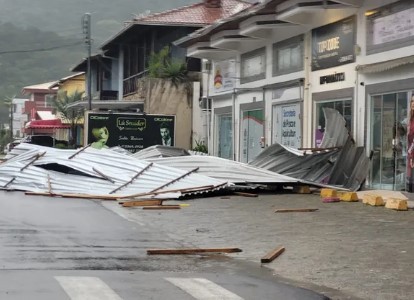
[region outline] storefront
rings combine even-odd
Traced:
[[[367,145],[369,150],[372,154],[372,160],[371,167],[367,183],[368,187],[376,189],[401,190],[412,189],[406,184],[410,182],[411,173],[411,160],[408,154],[409,145],[407,140],[410,128],[409,120],[410,104],[410,100],[413,94],[412,90],[414,78],[409,79],[366,85],[367,113]],[[391,72],[386,72],[383,76]]]
[[[241,154],[240,161],[246,163],[252,161],[263,150],[264,146],[264,101],[249,103],[240,105],[241,122],[240,135],[240,144]]]
[[[303,98],[302,94],[303,89],[302,80],[300,80],[285,86],[272,89],[272,101],[271,114],[272,124],[271,128],[272,132],[271,137],[271,144],[278,143],[285,146],[296,148],[302,147],[302,114]]]
[[[233,160],[233,139],[232,116],[232,106],[218,108],[214,109],[215,123],[215,128],[214,132],[216,132],[216,147],[215,152],[218,157],[224,158],[228,159]]]
[[[319,147],[322,141],[326,127],[325,126],[325,117],[323,113],[323,108],[332,108],[338,110],[344,118],[346,122],[347,129],[352,133],[352,121],[354,116],[353,113],[354,109],[353,108],[354,88],[346,88],[343,89],[325,92],[315,93],[313,94],[314,114],[313,112],[314,120],[314,146]]]
[[[365,86],[366,109],[365,119],[366,137],[366,147],[372,155],[372,161],[367,184],[370,188],[396,190],[406,190],[414,193],[413,184],[412,165],[414,168],[414,161],[411,154],[410,147],[414,133],[414,126],[410,126],[412,113],[410,107],[410,101],[414,88],[413,68],[414,60],[413,52],[414,40],[414,28],[412,24],[414,8],[414,2],[409,0],[403,0],[376,8],[366,15],[366,52],[367,58],[375,55],[379,61],[359,65],[357,69],[360,80],[360,85]]]
[[[214,155],[223,158],[234,160],[234,154],[233,117],[234,112],[233,103],[233,94],[235,86],[236,73],[236,65],[235,60],[231,59],[230,60],[216,61],[213,65],[213,74],[215,75],[210,78],[210,87],[211,97],[213,100],[213,130],[214,136],[213,143]]]
[[[313,121],[312,127],[313,141],[312,143],[314,147],[319,147],[322,141],[325,130],[325,117],[323,113],[323,108],[332,108],[337,110],[345,119],[348,130],[352,132],[352,128],[354,117],[354,95],[355,77],[350,64],[355,62],[355,54],[354,47],[356,39],[356,17],[352,16],[343,20],[320,27],[312,30],[312,69],[313,87],[312,99]]]

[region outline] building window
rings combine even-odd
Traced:
[[[56,98],[56,95],[50,94],[49,95],[45,95],[45,107],[53,107],[54,105],[53,106],[53,102]]]
[[[303,56],[304,58],[303,49],[303,36],[299,36],[282,42],[273,44],[273,76],[276,76],[299,71],[303,70]]]
[[[240,79],[241,84],[250,82],[258,80],[265,79],[266,77],[266,57],[265,48],[261,48],[244,54],[241,57],[241,81]]]

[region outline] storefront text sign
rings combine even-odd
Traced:
[[[345,81],[345,73],[341,72],[342,73],[337,73],[324,76],[321,76],[320,79],[320,83],[321,85],[326,84],[343,81]]]
[[[312,30],[312,71],[318,70],[351,63],[355,61],[354,47],[355,43],[355,18],[352,17]]]
[[[299,119],[299,111],[300,107],[297,105],[292,105],[288,106],[282,106],[282,131],[281,144],[286,146],[295,147],[295,148],[299,147],[298,142],[298,127],[300,126]]]

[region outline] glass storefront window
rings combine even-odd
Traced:
[[[293,104],[275,105],[272,108],[272,143],[278,143],[287,146],[295,148],[300,148],[302,144],[302,126],[300,117],[301,113],[301,103],[291,103]]]
[[[319,147],[322,141],[325,128],[325,118],[322,108],[329,108],[336,109],[344,118],[346,122],[346,126],[350,132],[352,129],[352,99],[346,99],[344,100],[338,100],[322,102],[316,102],[316,117],[315,140],[315,147]]]
[[[369,184],[371,188],[395,190],[405,190],[407,151],[407,126],[408,96],[408,92],[400,92],[381,95],[376,95],[371,97],[370,147],[373,153]]]
[[[231,114],[217,115],[218,138],[218,157],[229,159],[233,159],[233,148],[232,143],[233,139],[232,134],[232,118]]]

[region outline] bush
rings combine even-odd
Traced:
[[[208,149],[207,145],[205,145],[204,141],[199,140],[195,140],[196,146],[191,150],[204,153],[208,153]]]

